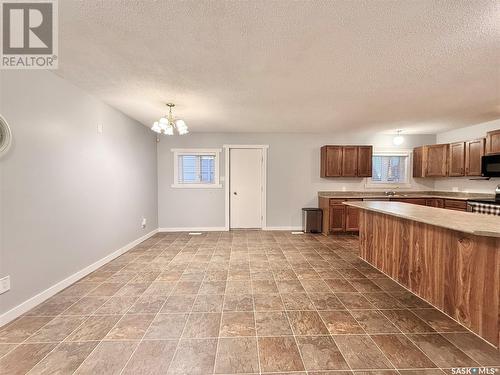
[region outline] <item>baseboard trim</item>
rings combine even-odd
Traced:
[[[170,228],[159,228],[157,232],[205,232],[224,231],[228,231],[228,229],[224,227],[174,227]],[[267,231],[301,231],[303,227],[299,226],[269,226],[261,229]]]
[[[300,231],[302,230],[302,226],[269,226],[264,228],[263,229],[263,230],[270,231]]]
[[[158,232],[206,232],[223,231],[227,231],[225,227],[175,227],[173,228],[159,228]]]
[[[36,295],[23,302],[0,316],[0,327],[10,322],[46,300],[75,282],[86,276],[100,267],[123,254],[145,240],[151,237],[159,231],[156,229],[147,234],[127,244],[119,249],[90,265],[68,277]]]

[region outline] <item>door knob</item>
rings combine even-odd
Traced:
[[[233,192],[234,195],[237,195],[237,192]]]

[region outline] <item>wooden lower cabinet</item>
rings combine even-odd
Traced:
[[[323,223],[322,234],[327,235],[332,233],[353,232],[357,232],[359,229],[359,211],[357,208],[344,205],[343,202],[348,201],[345,199],[334,199],[319,197],[319,206],[323,212]],[[350,201],[360,201],[360,199],[347,199]]]
[[[345,221],[345,231],[359,231],[359,209],[354,207],[348,206],[346,206]]]
[[[445,199],[444,202],[444,208],[447,209],[461,211],[467,211],[467,203],[466,201],[458,200]]]
[[[330,233],[341,232],[345,232],[345,227],[346,219],[345,221],[346,206],[341,203],[339,204],[335,204],[330,206],[329,211],[329,229]]]
[[[431,198],[429,199],[425,199],[426,203],[425,205],[427,206],[439,208],[444,208],[444,199],[436,198]]]
[[[426,205],[426,199],[424,198],[392,198],[389,200],[393,201],[407,203],[419,205]]]
[[[342,202],[351,201],[362,201],[362,199],[340,199],[319,197],[319,206],[323,211],[323,218],[322,233],[326,235],[334,233],[353,232],[359,232],[359,225],[360,209],[346,205]],[[448,199],[440,198],[401,198],[391,198],[390,201],[401,202],[406,203],[460,211],[467,211],[467,202],[463,200]]]

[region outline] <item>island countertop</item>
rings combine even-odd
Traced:
[[[465,212],[445,210],[444,209],[417,205],[399,202],[377,201],[349,201],[344,204],[361,209],[380,213],[444,228],[462,232],[479,236],[496,237],[500,237],[500,217],[488,215]]]

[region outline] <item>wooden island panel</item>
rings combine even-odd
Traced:
[[[360,257],[365,260],[419,296],[458,321],[497,347],[500,343],[499,327],[500,251],[500,238],[469,234],[376,212],[360,210]]]

